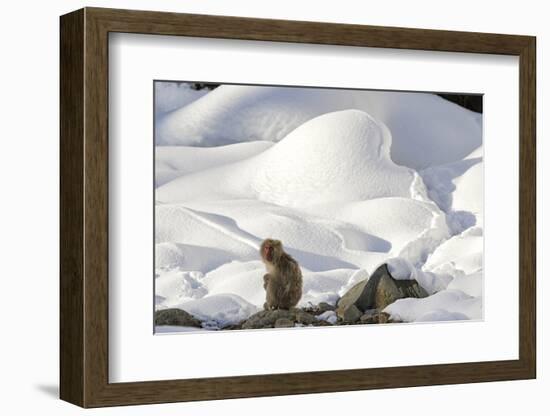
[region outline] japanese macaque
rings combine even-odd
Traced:
[[[278,309],[289,309],[297,305],[302,295],[302,276],[300,268],[296,260],[286,253],[283,249],[282,243],[279,240],[267,239],[261,244],[260,253],[263,261],[266,267],[267,274],[264,275],[264,288],[266,291],[266,301],[263,308],[267,310]]]

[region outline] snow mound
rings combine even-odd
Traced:
[[[185,205],[196,211],[233,219],[241,231],[256,237],[258,246],[262,239],[268,237],[278,239],[284,242],[285,248],[293,256],[300,261],[300,265],[304,268],[313,271],[359,267],[368,267],[375,262],[380,262],[391,248],[391,244],[386,240],[362,230],[358,226],[339,220],[307,214],[298,209],[280,206],[260,201],[246,200],[237,200],[229,201],[212,201],[190,202]]]
[[[450,312],[442,309],[438,309],[427,313],[420,318],[419,319],[420,322],[425,322],[448,321],[460,321],[469,320],[468,316],[462,313],[458,312]]]
[[[193,315],[202,321],[206,321],[211,328],[220,327],[238,323],[253,314],[261,310],[239,296],[234,294],[220,294],[206,297],[177,305],[176,307],[185,311]]]
[[[477,148],[473,153],[463,160],[440,166],[430,168],[420,172],[428,191],[429,197],[444,211],[449,214],[451,220],[454,224],[454,228],[459,232],[471,226],[483,224],[483,161],[481,156],[476,156],[481,152]]]
[[[384,198],[338,205],[324,209],[325,215],[332,215],[341,220],[356,225],[363,231],[391,243],[390,256],[385,256],[382,260],[392,257],[400,257],[405,258],[414,264],[423,263],[428,255],[440,244],[449,237],[450,233],[444,214],[432,203],[401,197]]]
[[[258,157],[263,168],[252,180],[252,188],[257,192],[259,199],[287,206],[322,204],[338,201],[354,201],[391,196],[409,196],[415,175],[413,171],[396,165],[391,161],[389,153],[391,142],[391,135],[386,127],[362,111],[356,110],[348,110],[326,114],[314,119],[297,128],[278,144]]]
[[[185,176],[158,188],[156,200],[164,202],[177,202],[193,200],[232,199],[257,199],[285,206],[302,206],[347,201],[353,201],[392,196],[411,196],[411,187],[416,186],[417,174],[412,170],[395,165],[388,156],[392,137],[386,127],[365,113],[357,110],[348,110],[324,115],[306,123],[295,130],[279,143],[256,156],[239,162]]]
[[[213,250],[212,253],[218,255],[222,250],[224,258],[228,252],[234,258],[254,260],[258,258],[258,251],[260,242],[258,238],[240,229],[233,219],[224,216],[205,213],[177,205],[167,205],[157,204],[155,210],[155,238],[157,244],[167,242],[186,244],[187,251],[192,255],[191,250],[201,250],[201,254],[208,254],[208,250]],[[198,245],[205,249],[197,249]],[[210,259],[214,257],[209,255]]]
[[[349,269],[337,269],[324,272],[307,272],[303,274],[303,284],[302,297],[300,301],[299,306],[317,305],[322,302],[324,302],[335,305],[339,298],[338,293],[345,287],[357,270]]]
[[[483,275],[482,271],[481,271],[466,275],[459,275],[455,277],[450,283],[447,288],[452,289],[460,290],[465,293],[471,296],[477,297],[481,297],[483,294]]]
[[[195,90],[191,88],[190,84],[182,82],[183,83],[173,82],[155,82],[154,86],[155,90],[155,114],[158,118],[171,111],[176,110],[185,106],[207,94],[209,90]]]
[[[170,268],[179,267],[188,270],[199,271],[205,273],[235,258],[230,252],[213,247],[204,247],[187,244],[174,243],[170,242],[163,242],[155,245],[155,266],[159,268]]]
[[[390,314],[393,319],[400,320],[406,322],[418,322],[434,320],[438,321],[445,320],[468,319],[481,319],[482,315],[482,300],[478,297],[472,297],[458,290],[444,290],[428,297],[419,299],[413,298],[408,298],[400,299],[386,307],[383,311]]]
[[[327,311],[317,316],[318,321],[319,320],[322,320],[328,322],[332,324],[334,324],[336,323],[338,318],[337,317],[336,312],[332,311]]]
[[[260,141],[252,142],[238,143],[225,146],[203,148],[183,146],[156,146],[155,151],[155,186],[158,187],[176,178],[181,176],[210,168],[232,163],[236,161],[245,159],[262,152],[274,144],[270,142]]]
[[[410,262],[405,259],[401,258],[393,258],[386,261],[387,268],[390,274],[394,279],[399,280],[415,280],[416,270]]]
[[[394,138],[391,150],[392,159],[398,164],[418,169],[439,165],[462,159],[481,145],[481,116],[433,94],[398,92],[259,86],[222,85],[202,97],[156,121],[156,145],[188,145],[215,146],[246,141],[263,140],[277,142],[281,140],[297,127],[322,114],[354,108],[364,111],[389,127]]]
[[[228,293],[233,293],[241,297],[251,303],[261,308],[265,301],[265,291],[263,287],[263,277],[266,272],[265,267],[260,260],[246,262],[232,261],[206,274],[202,282],[208,289],[210,295],[214,295]]]
[[[446,272],[451,274],[456,277],[460,271],[469,274],[480,271],[483,267],[483,240],[482,229],[477,227],[472,227],[460,234],[452,237],[439,246],[431,255],[427,260],[423,268],[426,270],[437,272]]]
[[[155,280],[155,288],[156,296],[162,297],[156,301],[156,305],[158,309],[163,309],[173,307],[183,302],[204,297],[208,292],[201,282],[202,274],[198,272],[175,269],[168,271],[162,271],[162,273],[157,273]]]

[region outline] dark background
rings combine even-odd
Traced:
[[[482,94],[464,94],[436,93],[439,96],[445,99],[477,113],[482,113]],[[200,82],[196,82],[194,83],[190,83],[191,87],[196,90],[208,89],[213,90],[221,84]]]

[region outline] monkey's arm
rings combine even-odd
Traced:
[[[268,274],[265,274],[263,280],[264,278],[264,286],[263,284],[264,289],[267,289],[268,284],[269,280],[272,277]]]

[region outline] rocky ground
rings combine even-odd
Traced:
[[[425,290],[414,280],[399,280],[392,277],[386,264],[382,264],[369,278],[358,283],[351,288],[333,305],[326,303],[300,308],[292,308],[288,310],[266,310],[255,313],[246,319],[236,324],[218,328],[225,330],[302,327],[307,326],[326,326],[368,324],[383,324],[400,322],[382,310],[387,306],[399,299],[406,298],[422,298],[428,296]],[[189,313],[180,309],[173,308],[156,311],[155,316],[155,326],[165,325],[204,328],[204,323]]]

